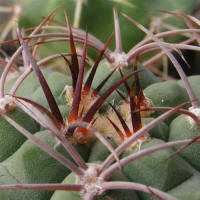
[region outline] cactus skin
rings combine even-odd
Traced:
[[[197,0],[192,0],[190,1],[184,0],[184,2],[180,0],[169,0],[160,4],[159,0],[152,0],[150,4],[148,0],[141,1],[137,0],[128,0],[124,3],[119,2],[114,0],[86,0],[83,4],[79,25],[78,27],[83,29],[87,26],[90,33],[97,37],[102,41],[105,41],[110,33],[113,31],[113,18],[112,11],[113,7],[117,8],[119,12],[125,13],[146,26],[150,25],[151,20],[146,10],[153,9],[163,9],[173,11],[182,10],[180,11],[184,13],[191,14],[192,10],[194,6],[197,2]],[[76,5],[76,1],[70,0],[43,0],[41,3],[41,0],[34,0],[30,1],[24,0],[14,0],[14,4],[21,5],[22,7],[22,15],[19,21],[21,27],[30,27],[37,26],[41,21],[41,17],[47,16],[51,10],[61,5],[63,5],[69,14],[70,21],[74,21],[74,14]],[[144,38],[144,33],[134,27],[130,28],[129,24],[125,23],[127,21],[123,18],[120,18],[120,23],[125,24],[121,29],[123,39],[123,43],[124,51],[127,52],[132,46],[136,44]],[[41,46],[39,52],[41,56],[47,55],[46,52],[62,52],[66,50],[66,44],[58,42],[60,43],[50,43]],[[174,26],[180,26],[185,27],[184,23],[181,20],[174,17],[170,17],[170,18],[163,20],[167,23]],[[62,12],[61,12],[56,15],[55,20],[62,22],[64,21],[64,16]],[[172,41],[178,41],[183,37],[178,36],[174,36]],[[92,57],[94,53],[89,51]],[[114,46],[112,42],[112,48]],[[103,25],[104,29],[101,28]],[[103,23],[106,21],[108,23]],[[34,14],[37,13],[37,16]],[[102,12],[104,13],[102,16]]]
[[[66,100],[64,96],[65,95],[62,95],[64,89],[66,85],[72,84],[71,83],[71,77],[70,77],[58,72],[51,72],[51,74],[46,79],[49,86],[55,98],[58,105],[66,105]],[[48,104],[45,97],[43,92],[41,88],[42,87],[40,87],[35,90],[35,91],[31,96],[32,100],[36,101],[37,102],[45,107],[48,107]]]
[[[34,144],[31,141],[27,140],[13,155],[3,162],[2,161],[1,166],[4,170],[3,174],[6,178],[0,180],[1,184],[9,184],[14,182],[19,183],[54,183],[61,182],[64,177],[71,172],[67,169],[61,164],[39,148]],[[14,199],[18,199],[25,200],[29,196],[33,200],[40,200],[47,199],[51,196],[52,192],[46,191],[25,191],[12,191],[10,194],[10,191],[1,191],[0,194],[1,199]],[[56,138],[52,134],[47,131],[41,131],[36,134],[37,138],[38,138],[53,148],[67,157],[71,159],[69,155],[58,142]],[[87,159],[88,155],[88,147],[81,145],[76,145],[79,152],[83,158]]]
[[[168,139],[169,133],[169,128],[165,122],[161,122],[160,124],[153,128],[147,133],[149,133],[151,137],[161,139],[165,141],[169,140]],[[143,118],[142,121],[143,126],[147,124],[153,120],[155,118],[151,118],[149,117],[147,118]]]
[[[90,32],[97,37],[103,41],[105,41],[108,36],[111,31],[112,33],[113,23],[112,8],[115,7],[120,12],[126,13],[127,15],[145,25],[145,26],[149,26],[151,21],[146,11],[144,10],[155,9],[163,9],[172,11],[176,11],[177,9],[181,9],[183,13],[191,14],[193,7],[198,0],[193,0],[189,2],[186,0],[184,2],[180,0],[169,0],[161,4],[159,0],[153,0],[150,2],[147,0],[140,1],[138,0],[128,0],[123,3],[118,3],[118,1],[111,1],[107,0],[107,2],[99,0],[88,0],[88,4],[83,7],[83,17],[86,21]],[[122,34],[124,51],[128,51],[133,45],[138,43],[144,37],[144,33],[139,30],[135,27],[131,28],[124,18],[120,18],[120,23],[124,25],[121,29]],[[175,26],[186,26],[181,22],[183,21],[173,17],[168,18],[170,19],[163,20]],[[180,37],[177,37],[173,40],[179,41]],[[103,15],[98,11],[100,10],[104,13]],[[108,23],[103,23],[106,21]],[[104,28],[102,31],[102,26]],[[128,5],[125,3],[128,2]],[[84,26],[81,27],[84,28]]]
[[[138,70],[142,70],[139,73],[139,77],[140,83],[142,88],[144,88],[151,84],[159,82],[159,79],[150,71],[146,68],[141,65],[143,64],[139,64],[138,66]],[[106,60],[102,60],[99,65],[96,72],[93,83],[92,87],[95,88],[96,88],[99,83],[113,70]],[[111,77],[106,83],[104,87],[100,90],[100,94],[101,94],[114,83],[118,80],[122,79],[121,78],[121,76],[118,70],[114,72],[114,73]],[[122,69],[123,76],[124,75],[125,76],[130,73],[133,72],[133,64],[130,64],[130,65],[126,67],[125,65]],[[126,94],[127,96],[130,94],[127,94],[125,86],[122,84],[123,85],[119,86],[119,90],[120,90]],[[112,95],[108,98],[110,99],[114,98],[115,96],[115,101],[117,101],[121,100],[117,94],[114,94],[114,97]],[[131,87],[134,78],[132,78],[127,81],[129,87]]]
[[[66,191],[56,191],[58,192],[54,192],[54,193],[50,199],[51,200],[62,200],[66,199],[77,200],[81,200],[81,199],[80,195],[74,192]],[[63,184],[67,184],[68,183],[72,184],[76,182],[76,179],[73,173],[69,174],[62,182]]]
[[[144,183],[144,184],[153,186],[162,190],[167,191],[170,189],[179,185],[186,180],[192,176],[192,173],[189,168],[185,165],[183,160],[177,157],[175,159],[175,157],[167,161],[166,160],[172,153],[174,151],[170,150],[166,150],[162,151],[156,152],[134,161],[125,166],[124,165],[123,171],[124,175],[128,177],[129,180],[136,182]],[[155,139],[151,139],[150,141],[145,144],[143,144],[141,148],[146,148],[160,144],[164,143],[163,142],[162,140]],[[141,200],[142,199],[152,199],[151,195],[144,193],[140,193]],[[123,157],[125,157],[133,152],[130,151],[123,153]]]
[[[92,144],[90,148],[90,152],[88,160],[89,163],[101,161],[105,160],[110,153],[108,149],[106,148],[105,147],[101,142],[97,140],[98,141],[96,141]],[[107,138],[107,141],[115,148],[117,146],[114,141],[110,138]]]
[[[40,87],[37,76],[36,77],[35,72],[31,72],[24,80],[20,85],[16,92],[16,96],[17,95],[21,97],[27,98],[31,96],[35,91],[36,90]],[[8,93],[14,84],[16,80],[17,80],[19,76],[17,76],[11,79],[6,83],[5,92],[6,93]],[[51,70],[42,70],[44,76],[45,76],[46,79],[52,72]]]
[[[185,166],[184,162],[179,158],[174,158],[165,163],[165,160],[171,155],[172,151],[170,150],[165,150],[163,154],[163,150],[154,154],[156,156],[150,155],[141,159],[142,161],[138,160],[125,166],[123,170],[124,175],[128,178],[129,181],[135,181],[149,185],[152,185],[163,190],[170,191],[177,186],[181,186],[181,183],[188,179],[192,178],[193,172]],[[11,179],[10,175],[14,176],[18,181],[27,183],[40,182],[51,182],[52,178],[54,182],[61,182],[64,177],[70,172],[63,167],[57,169],[54,164],[55,163],[60,164],[56,161],[34,145],[28,140],[21,148],[9,158],[1,164],[3,169],[4,173],[7,174],[6,167],[9,171],[8,177],[4,178],[1,184],[6,184],[15,182],[17,180],[9,180]],[[10,194],[10,191],[1,191],[0,194],[4,198],[13,198],[16,194],[19,199],[27,198],[27,196],[31,196],[33,200],[38,199],[50,198],[52,192],[18,191],[12,191]],[[94,149],[90,149],[90,155],[85,156],[90,158],[88,161],[97,161],[105,159],[106,153],[102,152],[103,156],[94,153],[99,153],[98,145],[94,145]],[[55,146],[57,142],[53,136],[44,132],[40,132],[38,137],[46,142],[50,145]],[[68,197],[64,194],[58,191],[53,194],[52,199],[57,198],[64,198],[79,199],[80,197],[71,192],[67,192]],[[55,92],[56,99],[59,100],[58,96],[63,89],[65,84],[66,79],[62,84],[61,82],[62,88],[60,88],[60,81],[56,87],[51,89]],[[62,75],[54,73],[47,77],[47,81],[49,80],[50,86],[51,88],[51,83],[54,84],[54,78],[58,78],[59,81],[61,76]],[[143,145],[144,147],[149,145],[151,146],[164,143],[162,140],[153,139]],[[148,195],[139,193],[138,199],[152,199]],[[140,174],[135,170],[137,169],[141,170],[142,166],[145,168],[141,171],[145,171],[144,177],[140,177]],[[126,194],[128,199],[134,195],[128,190]],[[45,161],[46,155],[50,160],[50,164],[46,166],[46,159]],[[53,174],[52,168],[56,171],[54,173],[55,177],[50,177],[49,174]],[[73,183],[73,180],[67,178],[67,183]],[[43,164],[48,168],[44,168],[44,171],[40,170]],[[119,194],[119,199],[127,198],[122,193],[122,198]],[[152,164],[151,171],[150,173],[149,169],[149,165]],[[190,196],[191,200],[195,200],[195,197]],[[53,142],[47,138],[46,137],[53,138]],[[27,165],[27,169],[22,171],[22,169]],[[38,101],[40,100],[39,98],[41,93],[38,93]],[[59,171],[61,174],[57,181]],[[31,153],[25,148],[30,148]],[[179,85],[175,81],[175,86]],[[128,152],[122,156],[127,156]],[[41,157],[42,161],[37,160]],[[111,197],[114,193],[110,192]],[[33,146],[36,150],[32,150]],[[166,99],[171,102],[171,99]],[[159,136],[163,133],[158,133]],[[156,159],[159,162],[155,162]],[[149,175],[147,177],[147,171]],[[163,178],[160,178],[162,174]],[[177,177],[174,176],[176,173]],[[40,155],[45,155],[43,157]],[[60,105],[61,107],[64,105]],[[159,84],[163,83],[156,83]],[[59,90],[58,92],[57,87]],[[31,159],[33,162],[32,164]]]
[[[159,79],[149,70],[140,64],[138,66],[138,70],[142,70],[139,73],[139,77],[140,83],[142,88],[144,88],[151,84],[159,82]],[[101,81],[110,73],[113,69],[110,65],[106,60],[102,60],[99,65],[95,74],[94,80],[92,86],[94,88],[96,88]],[[105,84],[104,86],[99,92],[100,96],[107,89],[111,87],[115,82],[121,79],[121,76],[118,70],[116,70]],[[107,101],[110,102],[114,103],[115,105],[119,105],[121,102],[121,97],[115,92],[108,97]],[[125,76],[132,72],[133,72],[133,65],[132,63],[128,66],[122,67],[121,70],[123,74],[123,76]],[[125,84],[123,84],[118,87],[119,88],[117,89],[121,91],[122,95],[123,93],[127,98],[129,95],[124,85]],[[134,76],[133,78],[130,78],[127,82],[129,86],[130,88],[134,80]],[[86,77],[89,75],[90,71],[90,69],[86,75]]]
[[[200,195],[200,192],[198,188],[200,187],[200,182],[199,175],[194,175],[188,179],[183,183],[180,185],[169,191],[169,193],[176,197],[178,198],[176,199],[186,200],[190,199],[194,200],[198,200]]]
[[[184,160],[177,156],[167,161],[165,160],[172,154],[173,150],[165,150],[163,151],[157,152],[130,163],[123,168],[123,175],[127,176],[124,179],[123,176],[116,173],[111,176],[110,180],[127,180],[142,183],[149,185],[154,186],[168,192],[176,197],[182,197],[179,199],[186,199],[197,200],[198,194],[199,194],[198,189],[194,190],[191,188],[195,193],[187,193],[188,187],[192,187],[192,184],[198,184],[194,186],[196,189],[199,185],[199,174],[187,164]],[[105,193],[111,197],[117,200],[131,200],[134,196],[134,199],[151,200],[156,199],[148,194],[140,192],[138,194],[138,198],[134,192],[135,191],[123,190],[118,190],[116,195],[116,191],[112,191]],[[55,191],[50,200],[65,200],[63,199],[81,200],[82,199],[77,193],[69,191]],[[103,159],[103,154],[105,154],[104,150],[100,156],[99,150],[100,142],[98,146],[96,143],[92,147],[91,153],[88,161],[97,162],[94,158],[95,158],[95,150],[96,152],[96,159]],[[141,146],[142,149],[159,144],[163,144],[163,140],[153,139]],[[71,184],[76,183],[75,175],[72,173],[61,182]],[[121,157],[125,157],[133,152],[132,150],[124,153]],[[94,198],[97,200],[105,199],[105,196],[101,196]],[[185,190],[183,195],[179,190]],[[186,195],[186,197],[183,196]]]
[[[11,156],[22,144],[27,139],[4,119],[0,117],[1,128],[0,133],[0,162]],[[28,76],[18,89],[16,95],[27,98],[29,98],[39,103],[44,106],[48,107],[46,100],[38,82],[37,77],[34,72]],[[47,80],[51,88],[52,92],[56,98],[57,102],[60,106],[64,105],[66,103],[65,99],[61,94],[64,87],[67,83],[71,83],[71,79],[63,74],[56,72],[52,72],[49,70],[43,70],[43,74],[48,77]],[[15,109],[15,110],[8,113],[8,116],[24,127],[26,129],[32,133],[36,133],[43,128],[30,117],[18,108]],[[10,91],[9,90],[16,80],[16,78],[12,78],[6,85],[6,91]],[[63,109],[63,115],[67,114],[66,113],[67,108]]]
[[[107,194],[96,197],[95,200],[102,200],[106,199],[106,195],[107,195],[111,198],[115,199],[116,200],[131,200],[129,199],[139,200],[137,195],[135,191],[127,190],[112,190],[114,191],[109,191]],[[81,200],[82,198],[76,193],[68,191],[55,191],[50,200],[64,200],[68,199],[75,200]],[[69,183],[71,184],[76,182],[76,178],[74,174],[72,173],[71,173],[64,179],[62,183]],[[125,181],[128,179],[123,176],[123,175],[118,173],[114,173],[110,179],[111,180],[120,180]]]
[[[195,126],[191,124],[188,117],[184,115],[181,115],[174,119],[170,125],[170,128],[169,141],[173,141],[182,139],[193,139],[198,136],[199,136],[200,128],[199,126]],[[184,150],[179,153],[180,155],[181,156],[195,168],[200,171],[200,157],[199,153],[200,145],[199,143],[197,143],[190,146]],[[177,148],[174,149],[177,150]]]
[[[38,81],[38,79],[35,73],[36,72],[32,72],[20,85],[16,92],[16,95],[21,97],[28,98],[29,98],[38,103],[46,107],[48,107],[44,94]],[[50,70],[49,69],[45,70],[43,68],[42,72],[50,87],[53,94],[56,98],[56,100],[58,104],[65,104],[65,101],[63,96],[61,95],[63,91],[62,91],[67,84],[71,84],[71,77],[65,75],[61,73]],[[17,79],[17,77],[8,81],[6,85],[5,91],[6,93],[10,90]]]
[[[196,97],[198,101],[199,103],[200,101],[200,97],[199,93],[200,91],[199,87],[200,83],[200,76],[198,75],[192,75],[194,76],[189,76],[188,79],[191,86]],[[182,80],[179,80],[178,83],[180,86],[184,88],[184,85]]]
[[[4,119],[1,116],[0,118],[0,122],[1,126],[0,131],[0,161],[2,161],[4,160],[13,154],[23,143],[26,139],[23,135],[12,126]],[[15,110],[8,113],[8,117],[9,116],[26,129],[30,131],[32,133],[39,131],[39,124],[38,124],[24,112],[17,108]]]
[[[104,173],[111,179],[98,179],[103,174],[98,174],[100,167],[100,163],[105,160],[110,153],[99,141],[95,141],[90,147],[88,142],[84,142],[88,145],[75,145],[81,155],[84,159],[86,163],[82,161],[77,162],[76,157],[75,159],[80,168],[71,167],[77,174],[82,181],[83,185],[88,193],[83,197],[94,193],[93,190],[89,191],[87,187],[90,182],[95,183],[92,189],[96,189],[100,185],[103,189],[103,184],[113,180],[121,182],[120,188],[128,181],[133,183],[137,182],[149,189],[149,185],[170,193],[170,192],[177,196],[181,196],[180,192],[184,187],[188,192],[187,184],[191,187],[191,183],[199,185],[199,172],[195,171],[186,161],[178,156],[173,157],[167,160],[173,152],[172,149],[161,150],[137,159],[127,164],[122,168],[123,176],[114,173],[110,176],[112,174]],[[0,164],[0,168],[3,173],[0,179],[0,184],[23,183],[60,183],[64,178],[64,182],[72,184],[76,182],[74,173],[69,175],[69,170],[64,167],[47,154],[34,145],[28,140],[10,157]],[[57,120],[53,120],[49,116],[58,116],[58,112],[50,106],[51,113],[47,114],[52,123],[50,127],[56,135],[59,131],[67,138],[80,134],[84,135],[85,131],[92,133],[93,123],[97,121],[101,112],[93,122],[89,120],[91,116],[96,117],[93,113],[98,112],[100,107],[107,97],[102,95],[96,102],[98,103],[96,111],[94,104],[88,115],[84,116],[81,122],[88,124],[81,130],[81,125],[76,129],[71,128],[78,120],[82,119],[82,113],[85,111],[81,111],[76,106],[82,96],[82,80],[81,74],[84,74],[84,65],[79,66],[74,65],[75,50],[72,48],[71,52],[72,56],[72,67],[76,66],[78,69],[71,70],[72,76],[76,73],[78,80],[78,84],[73,88],[75,91],[74,100],[72,104],[72,108],[69,113],[64,99],[58,99],[60,94],[68,83],[68,79],[63,75],[54,73],[50,74],[46,79],[49,84],[57,102],[57,106],[61,109],[62,114],[71,119],[67,121],[61,119]],[[29,198],[43,200],[73,199],[82,199],[79,195],[72,192],[62,192],[56,191],[51,198],[52,192],[36,191],[23,191],[18,190],[10,192],[2,189],[0,192],[1,197],[5,199],[18,199]],[[142,141],[142,146],[136,145],[132,151],[127,145],[124,149],[120,159],[132,155],[139,154],[142,149],[160,146],[167,144],[162,140],[153,137],[160,137],[167,140],[168,128],[165,123],[156,126],[154,122],[154,129],[150,130],[153,138],[149,138],[147,133],[143,130],[143,134],[148,140]],[[141,126],[141,116],[138,117],[134,112],[140,107],[140,95],[139,91],[134,97],[133,87],[131,87],[128,96],[130,99],[130,111],[129,121],[132,120],[132,124],[128,124],[128,119],[124,119],[124,131],[125,137],[121,137],[121,145],[126,144],[127,140],[130,141],[131,137],[140,132]],[[113,191],[102,193],[95,192],[98,197],[95,199],[105,199],[107,195],[119,200],[131,199],[142,200],[155,199],[150,191],[151,195],[129,190],[121,192],[119,188],[117,194]],[[68,154],[61,146],[63,138],[59,141],[45,130],[36,134],[37,137],[54,149],[68,157]],[[172,97],[178,90],[180,95],[174,100],[179,101],[181,96],[187,97],[184,89],[175,82],[171,83],[170,81],[163,83],[156,83],[161,91],[165,83],[169,84],[167,88],[173,88],[169,92],[173,93],[165,100],[170,104],[166,106],[174,106]],[[38,86],[35,93],[30,95],[34,100],[47,107],[48,106],[42,97],[42,91]],[[157,81],[157,78],[146,70],[144,71],[148,73],[144,76],[144,81],[150,81],[145,85],[141,79],[142,88]],[[122,79],[119,73],[116,77],[112,75],[110,85],[105,89],[110,88],[118,81]],[[195,191],[187,196],[190,200],[196,200],[198,194],[198,187]],[[84,50],[81,63],[85,62],[86,49],[87,45],[87,33],[84,45]],[[28,47],[24,41],[21,41],[25,55],[26,55]],[[97,73],[94,75],[102,80],[106,76],[107,71],[101,75]],[[118,148],[108,137],[104,142],[108,141],[112,147]],[[37,67],[31,62],[32,66],[37,73],[38,78],[42,75],[37,71]],[[133,68],[123,69],[124,75],[128,74]],[[42,86],[44,90],[48,90],[47,84],[43,82]],[[46,94],[48,100],[54,100],[51,95]],[[125,124],[132,126],[128,132]],[[157,89],[153,89],[154,96],[158,93]],[[133,80],[130,81],[129,87],[133,84]],[[54,122],[61,123],[57,127]],[[69,77],[69,86],[71,86],[71,80]],[[105,172],[111,166],[106,166]],[[72,38],[69,43],[73,46]],[[31,60],[32,56],[26,56]],[[156,118],[158,124],[160,118]],[[107,66],[102,69],[109,69]],[[162,95],[158,102],[162,100]],[[146,121],[151,120],[147,117]],[[136,124],[137,131],[134,129]],[[32,140],[41,147],[37,142]],[[131,132],[131,136],[127,134]],[[70,27],[68,20],[68,27]],[[124,91],[123,87],[120,89]]]
[[[170,128],[169,141],[173,141],[181,139],[194,139],[194,138],[199,136],[200,129],[199,125],[197,125],[193,124],[191,119],[187,116],[183,115],[181,115],[174,119],[170,125]],[[200,171],[200,157],[198,151],[199,153],[200,144],[198,143],[197,143],[190,146],[179,153],[180,155],[181,156],[195,168],[199,171]],[[200,76],[196,75],[197,76],[192,76],[188,77],[188,79],[194,92],[196,95],[197,100],[200,101],[199,96],[199,90]],[[179,84],[184,88],[183,83],[182,81],[178,81]],[[174,149],[177,150],[177,148]]]
[[[189,100],[188,97],[188,95],[185,89],[180,86],[176,81],[171,80],[169,81],[158,83],[153,84],[144,89],[144,93],[146,97],[152,100],[154,106],[173,107],[185,102]],[[172,116],[165,120],[165,121],[168,125],[177,115],[174,115]],[[158,113],[154,116],[158,116],[159,113]]]

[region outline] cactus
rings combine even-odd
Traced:
[[[185,27],[183,21],[178,18],[171,16],[166,16],[159,18],[158,15],[151,12],[147,12],[147,10],[156,9],[163,9],[178,12],[182,12],[190,15],[198,0],[170,0],[161,3],[157,0],[152,0],[149,4],[149,0],[138,1],[140,0],[122,0],[124,1],[108,0],[104,1],[100,0],[42,0],[44,1],[36,0],[13,0],[11,6],[7,8],[8,11],[13,12],[13,17],[14,21],[18,20],[20,25],[26,28],[38,25],[41,20],[41,18],[47,16],[51,10],[60,5],[67,9],[70,20],[73,21],[73,27],[84,29],[87,26],[90,33],[99,38],[100,40],[105,41],[108,36],[113,29],[113,18],[112,11],[113,7],[117,8],[119,12],[123,12],[146,26],[151,26],[153,31],[158,32],[166,28],[170,30],[176,27]],[[135,27],[130,27],[128,23],[126,23],[124,18],[120,17],[119,21],[125,25],[121,27],[124,51],[127,52],[133,45],[139,43],[144,37],[146,35]],[[46,51],[51,51],[51,53],[56,53],[66,51],[66,45],[59,42],[53,44],[51,43],[41,46],[38,55],[43,56],[47,56]],[[55,16],[55,21],[62,23],[64,18],[61,12]],[[173,38],[173,41],[180,41],[180,34]],[[93,57],[94,53],[89,51],[89,55]],[[114,48],[114,43],[111,43],[111,48]],[[13,23],[14,28],[17,27]],[[101,28],[103,25],[104,29]]]
[[[0,199],[24,200],[28,198],[32,200],[46,200],[83,199],[87,200],[98,199],[113,199],[128,200],[169,199],[167,200],[184,199],[198,200],[200,196],[199,189],[200,184],[199,171],[199,113],[198,100],[195,96],[198,92],[198,77],[187,78],[171,52],[175,49],[185,49],[200,50],[198,46],[191,46],[187,40],[179,44],[172,44],[159,40],[161,38],[182,33],[191,33],[198,42],[198,29],[193,28],[200,22],[192,16],[163,11],[171,15],[175,15],[185,19],[189,28],[170,32],[154,34],[129,16],[121,14],[127,19],[147,34],[148,38],[142,41],[131,49],[128,53],[124,53],[121,42],[121,37],[117,11],[114,9],[116,47],[115,52],[108,48],[112,38],[112,34],[105,44],[92,35],[85,31],[72,28],[67,12],[63,10],[67,26],[54,27],[67,33],[70,49],[70,53],[54,54],[39,60],[37,56],[38,48],[45,43],[45,33],[37,34],[49,27],[49,22],[58,9],[58,7],[44,19],[28,36],[24,30],[18,30],[18,41],[20,45],[6,65],[0,81],[0,122],[4,133],[0,132],[0,137],[7,137],[5,141],[6,146],[0,150],[0,155],[6,156],[0,162]],[[163,82],[141,63],[137,60],[141,55],[158,49],[162,50],[170,59],[181,77],[182,81],[168,80]],[[61,56],[72,75],[68,75],[42,68],[45,63]],[[100,54],[89,71],[86,66],[88,45]],[[24,60],[19,74],[11,80],[7,81],[9,73],[21,55]],[[75,42],[83,44],[82,52],[79,56]],[[34,37],[38,39],[31,52],[31,42]],[[17,147],[16,140],[18,136],[22,137]],[[162,53],[152,58],[162,57]],[[60,33],[56,33],[56,40]],[[189,104],[193,104],[188,111]]]

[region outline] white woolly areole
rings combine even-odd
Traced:
[[[118,53],[112,52],[110,55],[110,57],[113,62],[110,64],[110,63],[108,64],[112,67],[110,68],[119,68],[128,67],[127,56],[124,52],[120,53]]]
[[[126,120],[130,120],[131,118],[130,103],[123,102],[119,107],[119,109],[122,115],[125,119]],[[147,108],[153,107],[153,103],[150,99],[145,96],[145,100],[143,101],[143,105],[141,106],[140,107],[141,110]],[[154,111],[149,111],[150,110],[146,111],[141,111],[140,114],[142,118],[145,118],[151,116],[152,113],[154,113]]]
[[[0,112],[4,112],[3,113],[13,110],[16,106],[15,102],[15,98],[11,96],[7,95],[6,95],[2,98],[0,98]]]
[[[84,189],[80,192],[80,194],[83,198],[87,195],[93,193],[91,194],[100,195],[103,193],[102,182],[103,184],[103,179],[98,177],[99,175],[99,171],[100,165],[98,164],[93,163],[89,163],[88,165],[88,169],[85,171],[83,176],[77,177],[77,184],[81,184],[84,185]]]
[[[14,12],[15,16],[20,16],[22,13],[22,7],[20,5],[16,5],[14,8]]]
[[[95,96],[92,92],[93,91],[91,91],[87,93],[86,94],[82,88],[81,94],[81,98],[79,106],[79,110],[82,111],[83,107],[84,109],[83,114],[87,112],[92,104],[95,102],[98,97],[99,96]],[[70,106],[72,106],[74,97],[74,93],[73,88],[72,86],[66,85],[62,93],[61,94],[62,96],[65,91],[65,95],[67,103]]]
[[[197,108],[191,107],[190,106],[189,111],[197,116],[200,121],[200,108]],[[189,116],[187,116],[190,123],[190,124],[194,126],[197,125],[197,122],[194,120]]]
[[[63,90],[60,96],[61,96],[65,93],[66,98],[67,102],[68,105],[71,106],[72,106],[73,98],[73,90],[72,86],[68,85],[66,85]]]

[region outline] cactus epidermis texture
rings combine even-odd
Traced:
[[[116,36],[116,51],[112,52],[108,47],[112,37],[109,38],[105,45],[97,39],[86,32],[72,28],[66,11],[64,11],[67,27],[61,27],[67,34],[70,46],[70,53],[60,54],[37,60],[37,49],[42,43],[43,35],[38,36],[38,41],[35,45],[33,51],[30,50],[30,42],[40,29],[45,33],[45,23],[52,20],[51,18],[57,8],[35,28],[29,37],[24,37],[24,32],[19,29],[19,38],[20,46],[7,63],[1,78],[0,97],[1,130],[0,135],[3,142],[0,150],[3,157],[0,164],[0,199],[24,200],[28,198],[32,200],[94,199],[144,199],[185,199],[198,200],[200,182],[199,169],[199,115],[193,110],[198,110],[198,102],[194,94],[198,94],[198,77],[187,79],[171,52],[173,48],[167,43],[163,43],[149,31],[132,19],[125,15],[128,19],[143,30],[150,38],[136,48],[131,50],[126,54],[122,50],[118,19],[116,10],[114,9]],[[144,48],[147,43],[151,47],[150,51],[159,49],[163,50],[174,64],[181,77],[183,82],[173,81],[162,82],[138,61],[138,56],[145,52],[137,50]],[[49,70],[41,69],[40,65],[56,57],[61,57],[69,67],[71,76]],[[9,70],[21,54],[24,62],[22,74],[6,83],[6,79]],[[86,72],[87,52],[88,45],[99,52],[99,56],[92,67]],[[83,43],[82,53],[78,55],[75,42]],[[171,122],[172,119],[162,122],[175,113],[186,114],[180,115]],[[177,47],[195,49],[190,44],[179,45],[173,44]],[[179,15],[191,22],[197,23],[191,16]],[[192,107],[189,111],[183,108],[189,105],[188,99],[192,100]],[[155,111],[168,111],[163,114],[152,112]],[[182,145],[180,154],[176,155],[180,145]],[[58,190],[53,195],[51,190]],[[18,138],[22,133],[23,139]],[[72,34],[76,30],[76,37]],[[193,119],[195,123],[191,123]]]

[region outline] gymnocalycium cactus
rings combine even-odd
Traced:
[[[3,146],[0,150],[2,156],[0,166],[0,199],[24,200],[28,198],[32,200],[101,199],[170,199],[185,199],[198,200],[200,196],[199,188],[200,184],[199,172],[200,168],[199,143],[199,99],[194,96],[199,93],[198,89],[199,77],[194,76],[187,79],[183,71],[171,52],[175,50],[180,53],[178,49],[185,49],[200,50],[198,46],[189,45],[192,41],[199,40],[198,34],[199,30],[194,27],[199,26],[199,21],[191,16],[166,12],[169,14],[184,18],[190,28],[165,32],[155,35],[133,19],[124,14],[124,16],[147,34],[148,38],[133,47],[128,53],[124,53],[122,49],[120,31],[117,12],[114,8],[116,47],[114,52],[108,49],[112,36],[104,44],[86,31],[72,28],[65,10],[64,14],[66,19],[66,26],[54,27],[50,25],[53,16],[57,10],[57,8],[43,20],[40,25],[32,29],[30,34],[26,36],[26,30],[18,30],[18,41],[20,45],[14,54],[7,62],[0,81],[0,101],[1,129],[0,136]],[[168,56],[179,73],[182,80],[178,81],[173,80],[163,82],[150,71],[137,61],[142,54],[159,50],[163,51],[147,62],[152,63],[164,55]],[[37,60],[38,48],[45,43],[63,41],[67,40],[70,44],[71,52],[53,55]],[[39,67],[49,61],[58,57],[63,58],[70,70],[71,76]],[[161,38],[182,33],[190,33],[193,37],[179,44],[172,44],[161,41]],[[88,46],[93,48],[100,54],[91,69],[86,68]],[[7,80],[11,68],[15,69],[17,61],[21,55],[24,65],[18,69],[18,73],[14,79]],[[77,53],[75,43],[83,43],[82,54]],[[46,33],[47,29],[64,31],[62,33]],[[38,39],[34,45],[30,44],[34,37]],[[189,110],[183,109],[191,103]],[[53,39],[43,39],[46,37],[56,37]],[[166,112],[160,115],[161,110]],[[21,134],[29,139],[22,138]],[[175,112],[179,117],[174,116]]]
[[[119,13],[120,12],[126,13],[129,17],[133,18],[146,26],[150,26],[150,30],[156,33],[165,30],[173,30],[177,27],[186,27],[183,21],[178,18],[171,15],[166,15],[162,16],[157,13],[151,13],[146,10],[153,9],[162,9],[190,14],[196,5],[198,0],[170,0],[160,3],[160,0],[144,0],[142,1],[134,0],[61,0],[7,0],[8,7],[0,5],[0,12],[9,12],[13,13],[12,18],[5,23],[2,27],[0,26],[1,33],[0,36],[0,42],[6,36],[8,32],[16,33],[15,29],[16,27],[16,21],[18,21],[21,26],[27,28],[38,25],[41,20],[41,18],[47,16],[50,11],[59,5],[63,5],[68,11],[68,15],[73,24],[74,27],[84,29],[87,23],[88,31],[104,42],[113,28],[113,23],[112,8],[116,7]],[[119,19],[120,23],[125,24],[121,28],[123,43],[123,48],[125,52],[127,51],[144,38],[145,34],[137,28],[126,23],[126,19],[120,16]],[[46,52],[56,53],[66,51],[66,45],[63,43],[50,43],[41,46],[37,55],[45,56],[49,55]],[[64,17],[61,12],[58,12],[55,17],[55,22],[62,23],[64,19]],[[174,36],[172,41],[180,41],[181,34]],[[111,42],[110,46],[111,50],[114,46],[114,42]],[[90,48],[88,53],[91,57],[95,52],[90,52]]]

